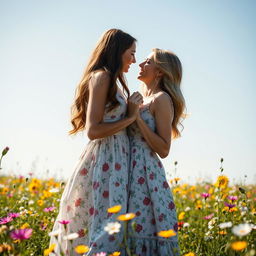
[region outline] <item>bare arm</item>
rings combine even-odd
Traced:
[[[154,102],[152,108],[154,112],[154,115],[156,123],[156,132],[153,132],[143,120],[138,116],[136,120],[142,134],[147,143],[153,151],[157,153],[161,158],[167,157],[170,149],[171,141],[171,125],[173,117],[173,106],[168,96],[162,93],[158,95]]]
[[[102,71],[95,74],[92,78],[89,85],[89,96],[87,112],[86,123],[86,128],[88,137],[92,140],[106,137],[114,134],[125,128],[133,122],[135,121],[138,109],[138,105],[131,103],[129,107],[130,109],[128,116],[121,120],[115,122],[109,123],[104,123],[103,120],[106,102],[109,86],[109,82],[110,78],[107,72]]]

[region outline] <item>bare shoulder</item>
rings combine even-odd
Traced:
[[[156,108],[164,109],[168,110],[167,109],[173,110],[173,103],[171,98],[166,92],[160,91],[162,92],[157,93],[155,97],[154,103]]]
[[[94,72],[93,72],[91,76],[90,85],[91,88],[102,88],[109,87],[110,77],[110,76],[109,72],[102,70],[98,70]]]

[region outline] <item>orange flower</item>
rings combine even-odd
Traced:
[[[115,252],[109,255],[110,256],[118,256],[122,254],[119,252]]]
[[[117,213],[121,210],[122,206],[121,205],[118,205],[114,206],[110,208],[108,208],[108,211],[107,209],[108,213]]]
[[[177,234],[173,231],[175,230],[169,229],[171,230],[162,231],[158,232],[158,236],[167,238],[170,237],[174,236]]]
[[[136,215],[133,213],[126,213],[128,214],[124,214],[117,217],[118,220],[123,221],[127,221],[132,219],[135,218]]]
[[[238,242],[234,242],[231,244],[231,248],[236,251],[241,251],[247,247],[247,242],[245,241],[236,241]]]

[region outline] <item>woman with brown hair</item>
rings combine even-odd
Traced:
[[[137,225],[129,227],[129,238],[130,246],[135,254],[141,256],[170,256],[179,255],[179,249],[177,233],[178,229],[176,211],[173,197],[166,179],[164,168],[158,156],[165,158],[169,152],[172,138],[180,137],[180,132],[178,128],[184,115],[185,102],[180,89],[180,85],[182,76],[182,68],[181,63],[177,56],[171,52],[154,48],[152,52],[145,61],[140,64],[140,72],[137,78],[143,82],[142,89],[143,103],[137,116],[136,122],[129,127],[130,148],[131,152],[129,200],[128,201],[128,212],[134,212],[136,215],[135,221]],[[161,231],[168,231],[163,233],[159,233]]]
[[[73,128],[69,134],[74,134],[85,129],[90,140],[85,150],[81,156],[77,166],[67,183],[61,199],[59,214],[52,231],[61,231],[56,240],[53,236],[50,242],[57,244],[55,251],[57,255],[81,255],[74,252],[77,245],[89,245],[89,252],[85,255],[92,255],[98,252],[109,252],[120,251],[120,244],[122,240],[122,232],[117,236],[109,235],[104,229],[108,222],[115,221],[115,217],[108,213],[107,209],[115,205],[122,205],[121,213],[127,213],[127,196],[129,161],[129,142],[125,128],[135,121],[142,98],[139,93],[135,93],[130,97],[123,73],[128,72],[130,65],[135,62],[136,41],[132,36],[117,29],[110,29],[101,38],[92,54],[76,92],[76,98],[72,110],[72,117],[71,121]],[[68,234],[73,234],[76,239],[70,242]],[[128,108],[125,100],[129,98]]]

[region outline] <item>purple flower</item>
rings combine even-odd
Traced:
[[[62,221],[57,221],[61,224],[66,225],[70,223],[72,221],[68,220],[60,220]]]
[[[206,199],[211,196],[210,195],[209,193],[208,193],[203,193],[200,195]]]
[[[20,216],[20,213],[9,213],[8,216],[14,218],[16,218]]]
[[[227,198],[232,201],[232,202],[237,200],[239,198],[236,196],[228,196]]]
[[[10,222],[14,219],[13,218],[9,216],[7,217],[1,218],[0,220],[0,224],[5,224]]]
[[[22,240],[29,239],[31,237],[32,233],[33,230],[31,229],[18,229],[20,230],[16,230],[12,231],[10,235],[13,240]]]
[[[235,204],[230,204],[226,202],[224,202],[225,206],[229,207],[229,209],[230,209],[236,206]]]
[[[50,212],[54,210],[55,209],[57,208],[53,206],[46,208],[43,209],[44,212]]]

